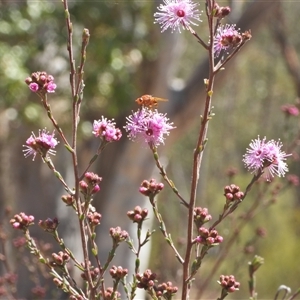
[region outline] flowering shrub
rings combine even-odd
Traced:
[[[137,228],[137,242],[134,242],[129,233],[119,226],[109,229],[112,245],[105,261],[100,261],[96,240],[97,226],[101,226],[102,216],[93,205],[93,196],[101,191],[102,177],[90,170],[92,166],[105,147],[120,141],[122,134],[115,121],[102,116],[93,122],[92,135],[99,140],[99,145],[89,163],[80,175],[78,167],[78,160],[76,144],[84,86],[83,73],[89,36],[89,30],[83,30],[81,63],[77,72],[74,67],[72,47],[68,47],[71,68],[70,77],[72,95],[72,141],[68,140],[53,113],[47,97],[59,88],[54,82],[54,77],[44,72],[34,72],[25,81],[31,91],[37,94],[54,128],[52,134],[46,129],[39,130],[39,135],[32,134],[25,143],[23,151],[25,158],[32,156],[34,161],[39,156],[61,183],[67,193],[61,199],[77,217],[83,255],[83,262],[76,258],[59,234],[59,221],[57,217],[38,221],[38,225],[47,233],[51,235],[62,250],[50,255],[45,255],[31,234],[30,229],[34,224],[34,216],[21,212],[15,215],[9,222],[15,230],[19,230],[24,234],[25,240],[19,240],[16,245],[26,244],[32,254],[47,270],[57,288],[63,291],[72,299],[121,299],[121,297],[134,300],[138,289],[145,290],[151,299],[192,299],[192,284],[201,268],[204,260],[212,248],[218,248],[226,239],[219,228],[225,218],[234,213],[238,206],[242,208],[249,192],[259,180],[272,181],[274,176],[283,177],[288,171],[287,160],[292,149],[286,152],[281,149],[285,146],[279,141],[258,138],[252,141],[241,159],[253,176],[249,183],[244,189],[232,182],[224,187],[224,201],[218,218],[214,218],[209,212],[208,208],[197,206],[197,188],[199,181],[200,168],[206,144],[209,121],[213,118],[212,98],[215,78],[224,67],[251,38],[250,30],[242,32],[233,24],[222,24],[224,18],[230,14],[230,7],[220,7],[215,1],[206,0],[206,12],[209,35],[202,39],[192,28],[202,21],[198,3],[190,0],[164,0],[154,15],[154,22],[160,24],[162,32],[169,29],[181,33],[181,29],[187,30],[207,52],[210,68],[204,83],[206,91],[204,108],[195,147],[189,198],[183,197],[167,173],[160,159],[158,146],[162,147],[169,134],[176,134],[177,126],[164,114],[159,112],[156,104],[152,106],[141,103],[141,107],[126,118],[125,130],[129,139],[139,143],[153,154],[154,162],[165,183],[144,179],[136,190],[149,199],[154,215],[167,246],[171,248],[181,268],[180,283],[162,282],[158,275],[150,269],[140,270],[141,249],[151,240],[154,231],[148,231],[143,237],[142,228],[150,214],[148,209],[136,206],[127,212],[127,217]],[[168,185],[187,214],[186,240],[180,249],[173,241],[157,203],[160,193]],[[72,158],[74,174],[74,185],[69,185],[64,177],[58,172],[50,155],[55,155],[58,142],[62,142]],[[128,268],[112,265],[117,248],[125,242],[135,257],[134,271],[131,278]],[[241,284],[231,275],[223,275],[219,275],[219,299],[223,299],[230,293],[238,291]],[[263,263],[263,259],[256,255],[249,265],[249,288],[252,299],[256,298],[255,273]],[[71,44],[72,27],[67,0],[63,0],[65,10],[67,14],[68,43]],[[281,110],[288,116],[295,116],[299,113],[295,107],[285,106]],[[72,277],[70,265],[79,270],[81,282]],[[106,272],[113,279],[113,286],[107,286],[105,276]],[[243,216],[245,221],[249,220],[256,205]],[[298,184],[297,178],[290,176],[288,180],[294,185]],[[36,287],[35,294],[45,293],[40,287]],[[264,230],[258,230],[257,235],[264,236]],[[230,170],[229,178],[236,174],[234,170]],[[278,193],[278,187],[272,193]]]

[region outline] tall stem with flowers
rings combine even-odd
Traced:
[[[52,235],[61,248],[60,253],[53,253],[51,259],[45,256],[30,235],[29,227],[34,224],[34,217],[21,212],[11,219],[12,227],[23,231],[29,249],[48,269],[56,286],[70,295],[70,299],[120,299],[119,287],[123,286],[127,299],[135,299],[137,289],[145,289],[152,299],[172,299],[180,289],[169,281],[158,283],[157,275],[149,269],[141,273],[140,266],[140,255],[142,247],[146,245],[154,232],[149,230],[143,238],[142,233],[142,226],[149,214],[148,210],[137,207],[127,212],[128,219],[137,224],[137,246],[127,232],[118,227],[109,229],[112,240],[112,247],[105,261],[100,261],[96,241],[96,227],[100,225],[102,216],[98,213],[92,203],[94,195],[99,192],[102,179],[99,175],[89,171],[96,159],[111,142],[118,142],[123,135],[113,120],[109,120],[103,116],[93,123],[93,135],[100,140],[99,145],[87,166],[82,168],[78,165],[77,134],[84,87],[83,72],[86,60],[86,51],[90,36],[87,29],[83,29],[80,64],[76,67],[73,51],[73,28],[69,12],[67,0],[63,0],[68,34],[68,46],[70,69],[70,79],[72,107],[72,135],[69,141],[53,115],[47,96],[55,91],[57,87],[52,76],[44,72],[35,72],[25,80],[31,91],[38,95],[49,119],[71,156],[73,168],[74,186],[70,186],[56,168],[50,156],[55,154],[55,148],[59,142],[55,136],[55,132],[50,133],[47,129],[40,130],[37,136],[33,133],[27,140],[23,150],[25,157],[40,157],[62,184],[67,194],[62,196],[62,201],[74,211],[77,217],[81,238],[83,261],[78,261],[58,233],[59,222],[56,218],[39,221],[39,226],[46,232]],[[127,122],[124,128],[130,140],[145,143],[152,153],[155,162],[165,182],[172,190],[187,211],[186,243],[184,252],[180,253],[173,241],[157,205],[157,196],[164,187],[164,183],[157,183],[154,179],[142,181],[139,192],[148,197],[161,231],[167,243],[172,249],[176,258],[182,269],[181,300],[190,299],[192,283],[200,269],[203,260],[212,247],[216,247],[224,241],[215,228],[242,203],[255,182],[262,176],[268,181],[275,176],[284,176],[288,169],[285,160],[290,155],[281,150],[282,142],[257,138],[251,142],[243,159],[244,164],[254,175],[244,192],[233,183],[224,188],[225,204],[218,218],[208,228],[203,225],[213,219],[206,208],[197,206],[196,199],[202,161],[207,139],[209,121],[213,118],[212,103],[215,77],[238,52],[251,37],[250,31],[240,32],[234,24],[221,24],[230,12],[230,7],[221,7],[213,0],[205,0],[205,13],[208,26],[208,42],[201,38],[193,28],[200,22],[202,13],[199,9],[199,4],[191,0],[164,0],[154,15],[155,23],[161,24],[162,32],[169,29],[180,32],[184,30],[192,34],[207,53],[209,64],[209,72],[204,82],[206,93],[203,112],[193,155],[193,163],[189,199],[184,199],[168,175],[159,158],[158,148],[169,134],[177,129],[166,115],[158,112],[155,98],[146,95],[137,101],[142,106],[126,118]],[[126,281],[128,270],[120,266],[111,266],[118,247],[125,240],[135,257],[133,280],[129,285]],[[239,289],[240,284],[233,275],[221,275],[218,282],[221,288],[220,299],[224,299],[227,295]],[[250,288],[253,299],[255,294],[254,273],[264,261],[257,257],[252,263]],[[80,270],[84,285],[78,283],[73,279],[68,267],[71,263]],[[113,287],[107,287],[104,276],[108,269],[113,281]]]
[[[207,142],[207,133],[209,122],[213,115],[212,110],[212,101],[214,81],[217,74],[233,56],[251,37],[250,31],[241,35],[234,25],[227,25],[223,26],[221,23],[222,19],[230,13],[230,7],[221,7],[214,1],[206,1],[206,14],[209,31],[209,43],[205,43],[192,28],[192,25],[197,25],[201,15],[196,4],[191,1],[165,1],[165,4],[160,5],[159,10],[155,15],[156,21],[162,25],[162,32],[168,28],[175,30],[185,29],[194,35],[197,40],[208,53],[209,67],[209,72],[208,77],[205,81],[206,91],[206,96],[203,115],[201,117],[201,123],[194,153],[189,205],[186,250],[183,268],[182,299],[187,299],[190,291],[192,281],[198,267],[190,269],[192,249],[195,243],[194,234],[194,214],[196,202],[196,195],[197,187],[200,177],[200,169],[206,142]],[[207,252],[208,248],[197,257],[196,264],[200,267],[202,259]],[[213,244],[217,244],[214,239]],[[210,231],[215,229],[210,228]],[[217,241],[222,241],[222,238]]]

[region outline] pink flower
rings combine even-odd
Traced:
[[[98,136],[108,142],[119,141],[122,136],[121,130],[120,129],[115,127],[116,123],[112,120],[108,120],[102,116],[102,119],[97,121],[95,120],[93,124],[93,130],[92,132],[97,138]]]
[[[257,172],[261,170],[266,170],[266,177],[269,181],[271,175],[272,177],[276,175],[279,177],[284,176],[288,169],[285,159],[292,154],[287,154],[283,151],[281,151],[282,143],[278,141],[271,140],[267,142],[266,137],[261,141],[258,135],[258,138],[250,143],[250,148],[248,148],[243,160],[246,167],[254,172]]]
[[[156,147],[161,144],[164,144],[165,135],[169,135],[169,131],[175,128],[172,123],[168,123],[169,119],[164,115],[160,113],[156,110],[153,111],[147,107],[143,107],[136,112],[135,112],[127,118],[125,129],[128,133],[128,138],[133,141],[137,139],[141,140],[145,142],[152,147]]]
[[[236,47],[242,40],[242,36],[240,35],[239,31],[235,29],[236,24],[232,25],[226,24],[227,25],[222,25],[218,27],[216,34],[214,38],[214,46],[213,44],[215,56],[218,57],[222,51],[223,50],[228,50],[228,49]]]
[[[171,28],[172,32],[177,29],[180,33],[180,26],[184,29],[189,29],[190,25],[194,25],[199,26],[193,21],[197,21],[201,22],[200,18],[201,14],[197,8],[198,3],[194,3],[190,0],[164,0],[164,4],[161,4],[157,9],[161,12],[156,12],[154,15],[155,19],[155,23],[159,23],[161,26],[163,32],[169,28]]]
[[[295,105],[287,104],[282,106],[281,105],[281,110],[288,116],[298,116],[299,114],[299,110]]]
[[[54,93],[57,86],[53,81],[49,81],[51,82],[47,83],[45,87],[48,93]]]
[[[46,72],[42,71],[42,72],[39,71],[37,72],[32,73],[30,77],[26,78],[25,82],[29,87],[31,91],[36,92],[50,93],[54,93],[57,86],[54,82],[54,78],[52,75],[48,75]]]
[[[36,137],[33,132],[32,135],[27,139],[26,143],[27,144],[22,146],[26,149],[24,150],[23,150],[25,158],[30,157],[28,156],[33,155],[33,160],[35,160],[36,155],[39,154],[43,157],[46,157],[47,154],[55,155],[56,151],[53,149],[57,146],[58,142],[54,136],[54,132],[51,134],[44,129],[43,130],[39,130],[39,135],[40,136]]]
[[[33,82],[29,84],[29,87],[31,91],[36,92],[39,90],[39,85],[37,83]]]

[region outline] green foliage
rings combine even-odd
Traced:
[[[70,2],[70,11],[73,24],[73,34],[75,58],[78,66],[82,32],[83,28],[88,28],[91,35],[87,56],[87,62],[89,66],[86,70],[84,79],[86,83],[84,109],[85,119],[99,118],[99,114],[105,113],[111,117],[115,117],[133,103],[133,99],[140,93],[139,89],[138,72],[143,76],[142,64],[146,61],[154,61],[157,51],[153,41],[157,32],[157,28],[153,29],[152,10],[151,2],[130,1],[118,3],[110,2],[82,2]],[[10,3],[2,6],[0,14],[1,20],[0,25],[0,75],[2,79],[0,85],[3,100],[0,109],[14,107],[27,121],[40,123],[43,127],[43,120],[36,107],[24,99],[29,98],[32,102],[37,100],[24,83],[24,79],[36,70],[44,70],[55,76],[58,87],[57,94],[51,95],[54,101],[58,101],[64,107],[63,101],[69,101],[68,70],[68,57],[66,41],[67,34],[62,3],[58,2],[41,1],[35,2],[29,1],[26,5],[18,2]],[[66,111],[62,109],[59,113],[66,118]]]

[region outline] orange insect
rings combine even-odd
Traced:
[[[135,101],[138,105],[150,108],[150,109],[157,106],[159,101],[163,101],[165,102],[169,100],[167,99],[155,97],[151,95],[143,95],[135,100]]]

